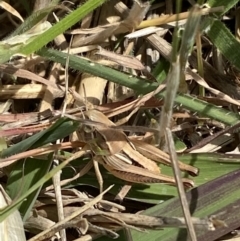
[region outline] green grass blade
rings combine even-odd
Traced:
[[[227,228],[222,228],[220,233],[218,229],[214,234],[214,240],[234,229],[238,226],[240,222],[240,218],[239,213],[236,213],[236,208],[234,211],[234,202],[239,207],[240,183],[240,171],[238,170],[225,175],[219,178],[205,184],[187,193],[187,197],[189,202],[190,210],[193,216],[198,217],[205,217],[209,215],[216,214],[223,212],[226,213],[222,216],[228,224],[232,224]],[[145,240],[156,240],[161,239],[162,241],[179,240],[186,240],[186,230],[183,232],[178,229],[164,229],[163,231],[153,232],[146,234],[141,234],[135,231],[132,231],[132,235],[134,240],[142,241]],[[178,198],[174,198],[160,205],[158,205],[146,211],[145,214],[160,216],[162,215],[175,216],[182,216],[182,213],[179,200]],[[213,240],[213,236],[210,231],[200,230],[197,232],[198,240]],[[228,209],[230,204],[233,208]]]
[[[23,54],[28,55],[38,50],[51,41],[60,34],[64,32],[72,26],[78,22],[84,17],[105,2],[107,0],[88,0],[88,1],[79,7],[63,19],[57,23],[51,28],[39,36],[35,38],[35,39],[25,46],[24,46],[18,51]]]
[[[156,89],[158,85],[157,83],[147,83],[144,79],[135,77],[118,71],[110,68],[81,58],[76,56],[71,55],[69,58],[69,66],[74,69],[82,71],[97,76],[130,88],[141,94],[145,94],[150,92]],[[187,109],[198,113],[202,115],[216,120],[224,123],[228,125],[232,125],[237,123],[240,119],[239,115],[208,103],[192,97],[188,95],[178,94],[175,100],[176,103],[181,105]],[[64,53],[51,49],[44,48],[38,52],[38,54],[50,60],[64,64],[68,55]],[[161,92],[156,96],[163,99],[165,92]]]
[[[179,51],[181,67],[181,74],[184,74],[186,66],[187,61],[190,54],[192,50],[193,45],[195,41],[195,37],[198,30],[201,17],[200,10],[199,6],[193,6],[188,17],[186,24],[181,41],[182,41],[180,51]],[[185,79],[184,77],[184,81],[185,83]]]
[[[227,59],[228,60],[240,70],[240,44],[226,26],[220,21],[216,19],[210,17],[206,17],[204,20],[203,26],[208,27],[206,26],[211,26],[209,30],[207,31],[206,32],[207,36],[209,37],[211,41]]]
[[[47,173],[41,178],[30,188],[21,196],[10,205],[3,209],[0,209],[0,222],[1,222],[17,209],[18,209],[22,202],[31,194],[39,188],[47,181],[51,178],[58,172],[62,169],[68,164],[67,160],[66,160],[56,167]]]
[[[40,182],[39,181],[44,175],[48,173],[51,163],[51,157],[46,160],[40,160],[32,158],[25,161],[20,161],[15,164],[14,165],[8,179],[7,188],[9,194],[14,201],[19,196],[24,196],[35,184]],[[3,151],[1,156],[6,157],[31,149],[39,147],[65,137],[69,135],[77,129],[80,123],[64,118],[59,120],[49,128],[30,137],[18,143]],[[18,202],[18,204],[15,208],[19,207],[19,210],[23,217],[23,219],[26,219],[30,210],[33,205],[36,198],[44,182],[39,184],[38,188],[28,197],[25,196],[24,202]],[[18,188],[20,186],[23,188]],[[20,182],[22,185],[19,185]]]
[[[219,228],[215,231],[197,230],[197,240],[211,241],[217,239],[239,227],[240,223],[239,207],[240,203],[239,199],[240,191],[240,171],[239,170],[227,174],[190,191],[186,193],[192,215],[195,217],[201,217],[203,218],[214,214],[218,214],[218,218],[224,220],[228,226]],[[133,240],[139,241],[154,240],[168,241],[187,240],[187,233],[186,229],[168,228],[156,231],[150,230],[147,232],[143,233],[133,230],[131,232]],[[144,214],[155,216],[182,216],[181,204],[178,197],[166,201],[162,204],[159,204],[145,211]],[[106,237],[100,238],[96,240],[100,241],[108,241],[112,240]],[[118,240],[125,240],[123,232],[119,232],[121,235]]]
[[[153,75],[157,80],[160,85],[165,79],[167,75],[168,70],[170,66],[169,62],[167,61],[163,58],[159,60],[156,66],[153,70],[152,73]]]
[[[49,4],[51,5],[47,7],[42,9],[35,12],[26,19],[15,31],[13,31],[9,37],[12,36],[14,36],[22,34],[27,31],[33,27],[47,16],[56,6],[57,5],[52,3],[53,4]]]
[[[35,36],[32,38],[33,40],[26,44],[20,43],[14,46],[0,46],[0,63],[4,63],[10,59],[14,54],[20,53],[26,55],[33,53],[41,48],[60,34],[62,33],[78,22],[84,17],[107,0],[89,0],[56,24],[48,30],[38,36]],[[25,32],[49,14],[55,7],[57,1],[53,1],[51,5],[48,7],[40,10],[29,17],[26,22],[25,22],[17,29],[12,33],[12,36],[18,35]]]
[[[184,161],[198,163],[203,161],[225,163],[233,164],[234,163],[240,163],[240,155],[238,154],[232,154],[214,153],[188,153],[186,154],[181,154],[178,156],[181,161]],[[209,165],[211,166],[210,163]]]
[[[13,166],[12,171],[8,177],[8,181],[6,186],[6,190],[10,197],[14,200],[25,193],[39,180],[49,171],[52,161],[51,156],[46,160],[33,158],[29,158],[24,161],[19,161]],[[25,199],[23,203],[19,207],[19,211],[24,222],[27,219],[32,208],[36,200],[41,189],[41,185],[40,187]]]
[[[65,137],[67,136],[77,129],[79,125],[79,123],[65,118],[62,118],[55,123],[49,128],[34,135],[12,146],[7,149],[2,151],[1,156],[1,158],[8,157],[15,154],[20,153],[29,149],[37,148],[38,147],[52,142]]]
[[[54,0],[49,6],[45,8],[35,12],[31,15],[14,31],[8,36],[8,38],[14,36],[22,34],[33,27],[34,26],[42,20],[55,8],[58,1]],[[11,46],[4,46],[0,45],[0,63],[4,63],[10,59],[13,55],[19,53],[19,51],[22,46],[22,44],[17,44],[19,45]]]
[[[230,8],[234,7],[239,1],[240,0],[227,0],[229,1],[223,0],[209,0],[205,3],[207,4],[211,7],[215,7],[222,6],[224,7],[224,11],[220,14],[222,15],[226,13],[226,12],[230,10]]]

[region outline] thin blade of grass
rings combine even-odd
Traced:
[[[24,161],[19,161],[12,167],[12,171],[8,177],[8,181],[6,187],[8,193],[12,198],[14,200],[26,192],[32,186],[42,177],[47,173],[48,173],[51,165],[51,158],[50,156],[48,160],[46,160],[33,158],[29,158]],[[36,200],[41,189],[40,186],[36,191],[29,195],[19,207],[18,209],[22,217],[24,222],[29,216],[29,214]]]
[[[227,0],[229,1],[221,0],[209,0],[205,3],[211,7],[214,7],[223,6],[224,11],[220,13],[222,14],[221,15],[225,14],[230,9],[240,1],[238,0]]]
[[[8,37],[16,36],[21,34],[27,31],[33,27],[42,20],[55,8],[58,1],[52,1],[52,3],[47,7],[33,13],[14,31]]]
[[[171,64],[171,68],[169,73],[167,77],[167,83],[166,92],[164,100],[164,105],[162,109],[161,118],[160,116],[159,133],[159,148],[163,150],[165,149],[165,137],[164,135],[166,127],[169,127],[171,122],[173,106],[174,102],[178,89],[180,81],[180,67],[179,56],[176,56],[176,61]]]
[[[7,149],[3,150],[1,154],[1,158],[7,157],[27,150],[31,148],[33,149],[52,142],[57,140],[58,139],[66,137],[78,128],[79,124],[78,122],[75,122],[66,118],[63,118],[59,120],[49,128],[34,135],[12,146]]]
[[[192,241],[197,241],[196,235],[193,224],[191,220],[191,215],[188,206],[187,198],[186,197],[185,192],[182,181],[181,180],[181,175],[180,170],[178,164],[176,152],[175,153],[173,138],[171,132],[169,128],[166,128],[166,132],[165,132],[167,144],[169,149],[169,153],[171,158],[174,175],[177,185],[178,194],[185,220],[187,225],[188,233]]]
[[[35,183],[38,183],[43,176],[48,173],[51,163],[51,159],[38,161],[33,162],[36,159],[27,159],[26,166],[23,161],[18,162],[13,170],[10,174],[7,185],[9,193],[12,199],[17,199],[18,195],[23,196],[33,187]],[[20,153],[29,149],[41,146],[52,142],[60,138],[67,136],[77,129],[79,124],[76,122],[72,122],[65,118],[63,118],[56,122],[53,126],[48,129],[36,134],[25,140],[14,145],[7,149],[2,151],[1,156],[4,157]],[[24,219],[28,218],[28,214],[36,199],[39,191],[44,182],[42,182],[39,186],[32,191],[32,195],[25,199],[28,200],[22,203],[20,201],[16,207],[20,208],[20,211]],[[22,182],[22,188],[19,188],[19,182]]]
[[[206,17],[204,20],[203,24],[203,28],[207,29],[210,25],[210,29],[206,31],[207,36],[209,37],[211,41],[220,51],[227,59],[228,60],[240,70],[240,44],[235,37],[224,24],[220,21],[211,17]]]
[[[239,201],[238,196],[240,192],[239,189],[239,177],[240,171],[235,171],[205,184],[188,192],[187,195],[188,202],[190,203],[190,208],[192,215],[198,217],[202,217],[212,215],[218,215],[217,217],[226,222],[229,227],[222,227],[213,232],[211,231],[206,232],[202,230],[197,230],[197,239],[200,240],[208,240],[206,241],[214,240],[218,238],[227,233],[233,229],[239,226],[240,220],[238,211],[234,207],[239,207]],[[146,212],[147,214],[159,216],[167,213],[169,216],[178,214],[182,213],[181,210],[179,201],[178,197],[168,201],[161,205],[158,205],[159,213],[157,210],[157,206],[151,209]],[[165,229],[157,234],[155,231],[154,239],[162,238],[160,240],[175,240],[181,237],[181,240],[186,240],[186,234],[185,230],[177,230],[179,229],[169,230]],[[140,235],[133,231],[132,236],[136,238],[135,233],[140,239],[137,240],[145,240],[146,238],[153,238],[153,236],[149,237],[146,236],[141,238],[138,236]]]
[[[30,188],[21,196],[17,199],[10,205],[5,208],[0,210],[0,222],[1,222],[5,219],[17,209],[18,209],[22,202],[31,194],[36,190],[39,188],[47,181],[51,178],[58,172],[73,160],[82,156],[85,152],[85,150],[83,150],[79,152],[74,154],[73,156],[66,160],[56,167],[47,173],[41,178]]]
[[[3,63],[7,61],[15,54],[19,54],[28,55],[38,50],[56,37],[61,34],[79,21],[85,16],[91,12],[96,8],[105,2],[107,0],[89,0],[67,16],[41,35],[33,38],[33,40],[26,44],[20,43],[14,46],[8,47],[1,46],[0,63]],[[55,0],[49,8],[40,10],[38,11],[39,15],[35,14],[30,18],[28,19],[27,24],[23,23],[20,28],[13,33],[14,36],[18,35],[22,33],[31,28],[32,23],[38,23],[42,19],[47,16],[51,10],[55,7]]]
[[[88,0],[88,1],[79,7],[74,11],[68,15],[63,19],[57,23],[51,28],[47,31],[45,32],[28,44],[20,49],[20,53],[27,55],[32,53],[38,50],[56,37],[64,32],[72,26],[78,22],[84,17],[105,2],[107,0]]]
[[[72,55],[69,58],[69,66],[74,69],[89,73],[93,75],[101,77],[113,82],[133,89],[141,94],[145,94],[150,92],[154,90],[159,86],[155,83],[147,83],[144,79],[135,77],[101,65]],[[239,115],[208,103],[200,100],[191,96],[182,94],[178,94],[176,97],[175,102],[181,105],[191,111],[196,112],[202,115],[224,123],[228,125],[232,125],[237,123],[240,119]],[[38,54],[50,60],[64,64],[67,57],[67,55],[56,50],[43,48]],[[159,99],[165,96],[165,92],[161,92],[156,95]]]

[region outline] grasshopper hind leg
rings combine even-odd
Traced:
[[[133,185],[129,183],[125,185],[124,185],[118,193],[115,198],[115,200],[120,202],[121,203],[126,196],[130,190],[132,186]]]

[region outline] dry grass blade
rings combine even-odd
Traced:
[[[141,22],[145,16],[148,11],[150,7],[150,3],[148,1],[144,3],[143,3],[140,1],[134,1],[133,6],[130,11],[127,18],[122,22],[122,25],[126,25],[130,30],[132,27],[132,30],[136,28]]]
[[[240,101],[235,99],[228,95],[214,88],[210,87],[204,79],[198,74],[193,71],[189,68],[186,69],[188,70],[186,70],[198,84],[217,96],[219,100],[223,100],[228,102],[229,103],[240,106]]]
[[[23,85],[5,85],[1,86],[0,91],[0,100],[5,100],[9,98],[14,99],[29,99],[42,98],[44,95],[45,90],[46,92],[47,87],[44,86],[39,84],[27,84]],[[63,95],[61,91],[54,91],[56,89],[53,89],[53,91],[54,98],[58,97],[62,97]]]
[[[187,224],[184,218],[180,217],[167,217],[163,216],[157,217],[139,214],[122,213],[106,212],[100,210],[92,209],[83,213],[83,217],[86,217],[90,222],[94,222],[105,223],[111,221],[119,221],[123,224],[132,225],[132,227],[136,227],[146,229],[153,229],[157,230],[166,227],[175,227],[186,228]],[[197,218],[191,217],[191,221],[194,226],[202,228],[202,229],[214,231],[216,229],[215,225],[215,221],[212,220],[212,217],[201,218]]]
[[[184,188],[184,184],[181,179],[181,175],[174,146],[172,135],[169,128],[172,116],[172,112],[174,100],[178,91],[184,92],[186,91],[185,72],[186,65],[188,60],[188,56],[190,52],[193,45],[195,36],[198,29],[199,24],[201,16],[199,6],[195,5],[190,12],[186,25],[179,54],[173,52],[171,67],[170,73],[167,78],[167,87],[164,106],[163,105],[162,112],[160,122],[160,139],[159,146],[161,149],[165,149],[165,136],[166,139],[170,155],[175,178],[178,189],[179,196],[181,201],[183,211],[186,221],[189,234],[192,241],[196,241],[197,240],[193,225],[190,219],[191,218],[185,193]],[[176,48],[177,39],[178,38],[174,39],[175,46]]]
[[[67,179],[61,181],[60,184],[61,187],[67,185],[69,183],[74,181],[83,176],[87,173],[88,173],[90,169],[91,169],[93,165],[92,161],[88,162],[74,177]],[[55,187],[52,185],[47,187],[43,190],[47,191],[51,190]]]
[[[178,88],[180,81],[180,68],[179,57],[177,57],[176,63],[172,63],[170,73],[169,73],[166,81],[167,81],[166,95],[164,101],[165,99],[160,119],[159,130],[159,145],[160,149],[165,149],[165,141],[164,130],[168,127],[170,126],[170,122],[172,117],[172,111],[175,97],[178,90]]]
[[[101,43],[111,36],[124,32],[132,31],[138,27],[138,26],[142,21],[144,17],[150,6],[151,5],[147,2],[146,4],[142,4],[138,1],[134,1],[133,5],[129,13],[126,18],[125,17],[123,21],[112,24],[108,24],[99,29],[99,27],[97,27],[97,31],[93,31],[96,33],[85,38],[82,38],[80,42],[79,39],[74,40],[73,43],[73,47],[82,46],[92,44]],[[89,30],[86,31],[89,32]]]
[[[195,36],[198,30],[201,17],[201,10],[199,6],[198,5],[194,5],[190,12],[185,28],[182,39],[182,42],[179,54],[180,58],[180,63],[181,69],[180,71],[182,75],[185,75],[185,70],[189,55],[191,52],[192,47],[195,40]],[[184,80],[185,82],[185,77]]]
[[[191,215],[188,207],[188,203],[186,197],[185,192],[182,181],[181,180],[181,175],[178,164],[177,160],[177,156],[175,151],[174,144],[171,132],[169,128],[166,128],[166,138],[172,163],[172,165],[176,182],[178,189],[179,198],[180,198],[184,215],[186,221],[189,234],[190,237],[192,241],[197,241],[197,240],[193,224],[191,220]]]
[[[57,150],[62,150],[72,148],[76,148],[85,146],[85,143],[77,141],[75,142],[68,142],[54,145],[50,145],[46,147],[39,148],[30,150],[17,154],[11,156],[6,158],[0,158],[0,168],[8,166],[11,164],[12,164],[18,160],[26,158],[30,156],[36,156],[51,153]]]
[[[19,12],[6,2],[4,1],[0,1],[0,7],[4,9],[10,13],[11,14],[15,16],[21,20],[23,23],[24,21],[22,17],[19,13]]]
[[[54,189],[56,196],[56,200],[58,217],[58,221],[60,221],[64,220],[64,214],[62,197],[61,188],[61,172],[63,171],[60,171],[56,173],[53,178],[53,183]],[[69,47],[68,49],[68,58],[66,59],[65,78],[65,96],[62,110],[61,117],[64,117],[66,111],[67,101],[69,82],[68,84],[69,79],[68,77],[69,57]],[[60,232],[61,240],[63,241],[67,241],[66,230],[64,229],[63,228]],[[59,160],[56,158],[58,151],[55,151],[53,157],[54,158],[53,161],[54,166],[60,165],[59,164]],[[60,144],[62,140],[57,140],[56,144]],[[71,47],[71,43],[70,41],[70,45]]]
[[[106,58],[115,62],[122,66],[129,68],[135,69],[138,70],[144,71],[145,69],[144,65],[137,59],[131,56],[123,56],[119,54],[114,53],[106,50],[100,47],[99,46],[99,50],[96,54]]]
[[[172,112],[174,100],[178,91],[182,92],[186,92],[187,88],[185,80],[185,70],[189,55],[194,42],[195,35],[198,29],[199,24],[201,15],[201,11],[198,5],[195,5],[191,10],[187,21],[182,40],[181,49],[180,47],[179,55],[175,53],[171,53],[176,55],[171,64],[171,68],[169,73],[167,77],[167,87],[164,106],[163,105],[160,121],[159,132],[160,130],[159,145],[160,149],[165,149],[165,144],[164,131],[166,127],[169,127],[172,116]],[[177,38],[175,40],[177,43]]]
[[[135,7],[133,6],[131,10],[128,10],[126,6],[123,2],[115,5],[115,8],[127,19],[122,22],[114,24],[107,24],[103,26],[99,26],[95,28],[87,29],[74,30],[68,33],[77,34],[94,34],[91,36],[86,38],[80,43],[74,44],[74,46],[79,45],[83,46],[97,42],[104,42],[100,41],[107,38],[110,34],[117,33],[123,33],[134,30],[135,28],[139,29],[143,29],[149,27],[162,25],[178,21],[177,20],[177,14],[165,15],[159,17],[154,19],[141,21],[148,8],[147,3],[145,6],[138,3],[134,0]],[[223,9],[223,7],[217,7],[211,8],[202,9],[200,15],[207,15],[213,12],[221,12]],[[188,12],[184,12],[179,14],[178,20],[185,20],[189,17],[190,13]]]
[[[146,20],[141,23],[138,27],[139,29],[141,28],[145,28],[151,26],[157,26],[172,22],[174,22],[178,20],[181,20],[188,19],[191,13],[189,12],[181,12],[183,13],[175,14],[171,14],[162,16],[156,19]],[[207,15],[212,12],[221,12],[225,9],[221,6],[220,7],[210,8],[201,9],[200,15]]]
[[[41,241],[46,239],[52,237],[53,234],[64,228],[64,224],[69,221],[77,217],[80,217],[81,214],[93,206],[101,200],[102,200],[104,194],[108,192],[112,187],[111,185],[109,188],[108,188],[87,204],[85,205],[77,211],[72,214],[60,222],[56,224],[52,227],[35,236],[28,241]]]
[[[0,70],[4,73],[18,77],[27,79],[36,81],[50,87],[55,88],[53,89],[57,92],[58,91],[60,95],[60,92],[64,92],[62,91],[62,87],[51,82],[50,82],[47,80],[36,74],[24,69],[22,69],[12,66],[1,64],[0,65]],[[59,96],[59,97],[63,95],[63,93]]]

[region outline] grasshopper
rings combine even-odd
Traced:
[[[89,110],[84,113],[87,118],[92,121],[103,123],[104,125],[95,125],[94,135],[92,132],[92,137],[96,140],[88,142],[96,157],[95,160],[101,164],[111,173],[115,176],[130,183],[164,183],[170,185],[175,185],[176,183],[174,177],[161,174],[160,169],[156,162],[170,166],[171,162],[168,154],[151,145],[139,140],[130,139],[123,131],[111,128],[106,126],[116,126],[113,122],[106,117],[103,113],[96,110]],[[183,163],[179,161],[179,168],[183,171],[187,171],[190,175],[195,176],[199,173],[197,168]],[[186,178],[182,178],[182,181],[185,188],[190,188],[194,186],[194,184],[192,180]],[[103,189],[103,182],[99,172],[96,172],[100,187],[101,192]]]

